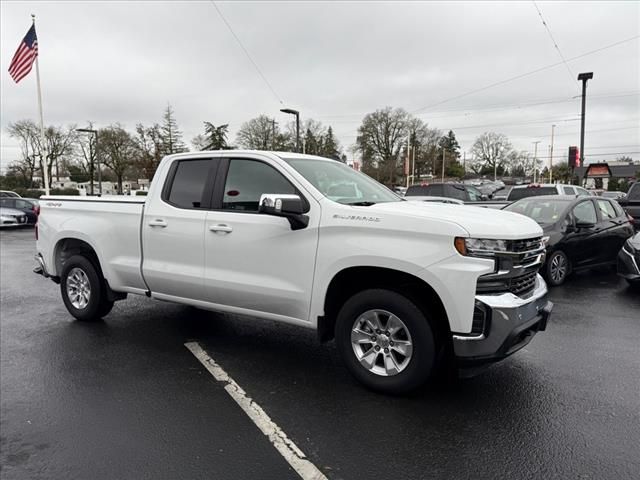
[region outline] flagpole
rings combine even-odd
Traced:
[[[36,68],[37,90],[39,114],[41,143],[41,166],[43,173],[43,178],[45,193],[45,195],[49,195],[50,191],[49,186],[49,181],[47,167],[46,147],[42,101],[39,66],[39,53],[35,59]],[[32,14],[32,20],[35,28],[35,14]]]

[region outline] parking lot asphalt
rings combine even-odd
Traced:
[[[266,438],[183,344],[195,341],[250,395],[329,479],[392,478],[546,478],[638,478],[640,462],[640,293],[630,289],[610,271],[585,272],[550,293],[556,307],[546,332],[541,333],[523,350],[478,376],[444,387],[426,388],[410,396],[398,397],[370,393],[355,382],[343,367],[332,344],[320,345],[312,331],[260,320],[216,314],[132,296],[116,305],[104,322],[93,324],[74,323],[64,308],[57,285],[31,273],[35,244],[32,230],[2,230],[0,234],[0,476],[4,479],[274,478],[299,478]]]

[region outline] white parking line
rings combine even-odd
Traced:
[[[296,472],[305,480],[326,480],[325,476],[287,436],[278,425],[274,423],[262,408],[246,394],[244,390],[215,362],[197,342],[189,342],[184,344],[212,375],[217,381],[223,383],[227,392],[249,417]]]

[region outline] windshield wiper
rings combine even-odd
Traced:
[[[358,202],[346,203],[346,205],[353,206],[371,206],[376,204],[376,202],[368,201],[362,201]]]

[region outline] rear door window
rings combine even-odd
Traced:
[[[603,200],[599,199],[597,202],[598,208],[602,219],[605,220],[615,219],[618,216],[616,212],[612,203],[607,200]]]
[[[465,201],[467,200],[464,187],[460,186],[452,185],[446,185],[446,197],[453,198],[460,200]]]
[[[467,186],[467,191],[469,198],[470,201],[474,201],[474,202],[483,200],[482,199],[482,195],[481,191],[471,186]]]
[[[433,185],[413,185],[409,187],[404,197],[411,196],[444,196],[443,190],[441,184],[435,184]]]
[[[209,178],[210,170],[214,164],[211,159],[196,159],[192,160],[184,160],[177,162],[171,183],[168,192],[163,192],[163,199],[175,207],[186,209],[195,209],[202,208],[203,195]]]
[[[630,200],[640,200],[640,183],[635,183],[631,188],[628,193],[627,198]]]
[[[562,193],[565,195],[575,195],[575,191],[573,187],[569,186],[563,186],[562,189]]]
[[[509,201],[536,196],[549,195],[556,195],[557,191],[556,187],[527,187],[523,188],[513,188],[510,193],[508,199]]]

